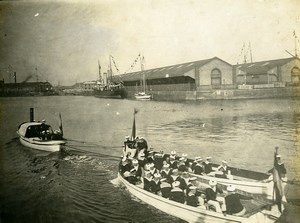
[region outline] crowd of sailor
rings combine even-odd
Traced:
[[[152,193],[177,202],[204,209],[211,209],[217,212],[241,216],[245,213],[245,209],[239,199],[251,199],[251,198],[234,192],[236,188],[232,185],[228,186],[225,194],[217,184],[217,178],[213,178],[209,182],[209,186],[203,187],[203,185],[194,174],[199,175],[206,175],[227,178],[232,178],[225,159],[219,167],[214,168],[211,162],[211,157],[206,157],[204,161],[201,157],[196,157],[193,161],[187,158],[187,154],[182,154],[181,157],[177,156],[176,151],[172,151],[170,155],[164,154],[164,152],[154,152],[152,148],[148,149],[145,140],[137,139],[145,148],[141,149],[129,143],[128,137],[124,143],[122,160],[119,169],[125,179],[132,184],[139,186]]]

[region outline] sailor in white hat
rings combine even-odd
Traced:
[[[149,191],[151,190],[151,185],[150,181],[151,182],[153,178],[151,172],[149,171],[145,171],[144,174],[143,182],[144,184],[144,190]]]
[[[202,161],[203,161],[201,157],[198,157],[196,160],[196,166],[195,164],[193,172],[198,175],[203,175],[204,173],[204,167]]]
[[[159,173],[155,173],[153,178],[151,182],[150,181],[151,187],[151,189],[150,189],[152,193],[159,194],[160,194],[160,186],[161,182],[160,184],[161,175]]]
[[[241,199],[247,200],[252,199],[252,197],[246,196],[236,193],[235,192],[236,189],[234,185],[229,185],[227,188],[228,193],[225,198],[226,212],[227,213],[231,215],[239,216],[243,216],[245,214],[246,210],[242,204],[240,200]]]
[[[193,186],[189,186],[189,192],[187,194],[186,200],[186,204],[191,206],[196,207],[198,206],[198,197],[196,195],[196,191],[197,187]]]
[[[227,162],[226,160],[223,160],[221,164],[217,169],[217,171],[216,169],[217,173],[215,173],[219,175],[219,177],[226,178],[227,178],[228,173],[229,171],[228,167]]]
[[[206,158],[205,162],[203,162],[204,168],[204,170],[205,174],[209,174],[213,171],[211,162],[209,161],[211,161],[211,157],[209,156],[207,157]]]
[[[184,203],[185,201],[185,196],[183,190],[179,188],[180,182],[178,181],[174,181],[172,184],[173,189],[171,191],[169,199],[180,203]]]
[[[224,197],[220,197],[216,195],[218,195],[218,193],[223,193],[223,191],[219,188],[217,186],[217,181],[214,179],[213,179],[209,181],[209,183],[210,187],[205,190],[206,200],[207,198],[207,203],[212,205],[215,207],[216,211],[217,212],[221,213],[226,210]]]
[[[170,165],[167,163],[165,163],[162,168],[161,172],[160,172],[162,176],[162,177],[167,178],[169,178],[171,175],[172,170],[170,169]]]

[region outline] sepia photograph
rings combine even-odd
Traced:
[[[216,223],[298,223],[300,216],[300,0],[0,0],[0,223],[154,223]]]

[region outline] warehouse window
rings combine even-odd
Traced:
[[[299,85],[300,81],[300,69],[298,67],[294,67],[291,72],[292,84],[295,85]]]
[[[216,68],[212,70],[211,75],[211,84],[213,89],[217,89],[221,87],[221,71],[218,69]]]

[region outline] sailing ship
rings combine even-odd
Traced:
[[[112,63],[111,65],[113,58],[110,54],[109,59],[109,67],[108,72],[103,74],[103,76],[102,76],[100,64],[98,60],[99,76],[99,80],[98,80],[96,85],[93,90],[94,90],[94,95],[95,97],[104,98],[126,98],[127,94],[127,93],[122,81],[113,81]],[[113,60],[114,64],[116,63]]]
[[[141,66],[142,76],[141,85],[142,91],[135,93],[135,98],[138,100],[150,100],[154,97],[151,96],[153,95],[146,92],[147,91],[145,75],[144,70],[144,57],[140,57]]]

